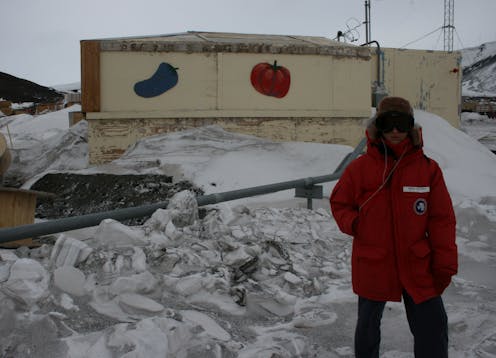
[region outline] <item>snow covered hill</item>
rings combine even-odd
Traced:
[[[496,97],[496,42],[489,42],[476,47],[464,49],[462,51],[462,66],[463,70],[462,89],[463,96],[470,96],[477,97],[481,96],[488,97]]]
[[[63,95],[51,88],[39,85],[33,82],[10,75],[6,73],[0,72],[0,98],[16,103],[28,102],[43,103],[53,103],[63,99]]]

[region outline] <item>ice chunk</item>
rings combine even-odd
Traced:
[[[48,286],[49,282],[49,274],[41,264],[36,261],[31,259],[23,258],[16,261],[11,266],[9,279],[1,286],[1,290],[7,295],[30,306],[37,302],[49,294]]]
[[[191,310],[179,311],[185,320],[200,326],[205,330],[206,334],[213,337],[225,342],[229,341],[231,338],[230,334],[225,330],[214,320],[205,314],[197,311]]]
[[[194,193],[190,191],[184,190],[174,195],[170,200],[169,204],[167,208],[170,212],[171,216],[171,219],[175,226],[179,227],[183,227],[192,225],[198,218],[198,205]]]
[[[134,252],[132,256],[132,267],[134,271],[139,273],[142,272],[146,271],[147,267],[146,258],[146,256],[142,249],[138,247],[133,247]]]
[[[168,352],[171,357],[183,357],[177,353],[190,345],[194,337],[193,332],[191,332],[191,327],[183,322],[175,319],[170,318],[158,317],[154,317],[153,320],[155,324],[157,324],[158,328],[167,335],[168,343]],[[170,316],[176,315],[177,317],[177,313],[173,312],[169,312]]]
[[[8,280],[10,273],[10,269],[11,263],[1,263],[0,266],[0,283],[5,281]]]
[[[146,271],[145,272],[127,277],[122,276],[117,278],[110,286],[110,291],[114,294],[118,295],[124,293],[147,293],[152,291],[157,284],[158,281],[155,278],[150,272]]]
[[[236,240],[242,239],[247,236],[245,232],[244,232],[240,226],[234,226],[230,228],[232,229],[231,234]]]
[[[3,261],[15,261],[19,258],[18,257],[12,250],[3,249],[0,249],[0,260]]]
[[[105,219],[100,224],[95,232],[94,241],[97,246],[105,245],[109,247],[113,247],[144,246],[148,243],[147,242],[142,232],[139,230],[134,229],[111,219]]]
[[[248,292],[246,296],[246,305],[249,312],[258,316],[265,316],[269,313],[281,317],[289,315],[294,313],[297,297],[289,294],[278,288],[274,287],[269,297],[252,292]]]
[[[180,233],[172,221],[169,221],[165,229],[165,233],[168,238],[173,240],[179,238],[181,234]]]
[[[119,324],[113,327],[113,332],[109,334],[106,346],[111,348],[115,352],[127,352],[118,356],[123,358],[152,357],[169,357],[169,343],[167,335],[159,328],[153,320],[149,319],[145,319],[136,323],[136,325],[124,324]],[[116,356],[115,353],[109,356]]]
[[[239,247],[239,248],[226,254],[224,257],[224,263],[229,266],[240,266],[249,261],[253,259],[252,255],[246,252],[246,251],[245,247]]]
[[[55,244],[53,248],[50,260],[56,267],[67,266],[73,266],[79,263],[84,261],[88,257],[92,250],[86,243],[62,234],[58,239]]]
[[[284,275],[284,279],[288,282],[295,285],[298,284],[300,284],[302,281],[302,279],[294,274],[289,272],[286,272]]]
[[[162,311],[165,307],[153,300],[145,296],[137,294],[131,293],[127,293],[119,296],[119,305],[125,312],[132,313],[146,313],[155,314]]]
[[[60,297],[60,304],[64,309],[69,310],[75,311],[79,311],[79,310],[78,306],[75,305],[73,299],[68,294],[62,293]]]
[[[246,295],[246,306],[248,314],[253,317],[266,317],[270,314],[278,316],[285,316],[294,313],[294,308],[287,305],[281,305],[278,303],[264,297],[248,292]]]
[[[171,214],[169,210],[163,209],[157,209],[152,215],[145,223],[144,226],[150,228],[151,230],[164,231],[168,223],[170,222],[171,218]]]
[[[177,282],[175,286],[175,290],[180,294],[186,296],[192,295],[198,292],[203,289],[202,280],[203,282],[203,277],[199,274],[194,274],[189,276],[183,277],[179,280]]]
[[[313,328],[333,324],[337,319],[337,314],[334,312],[330,312],[328,308],[324,308],[308,307],[308,311],[296,313],[292,323],[295,328]]]
[[[78,269],[71,266],[62,266],[55,269],[54,274],[54,285],[63,291],[72,295],[78,296],[82,296],[86,294],[84,287],[86,279],[84,273]]]
[[[15,305],[13,301],[7,298],[2,294],[0,292],[0,299],[2,303],[0,306],[0,334],[2,337],[6,337],[11,334],[13,330],[17,325],[17,313],[15,310]]]
[[[18,260],[18,256],[13,252],[9,250],[0,249],[0,283],[5,281],[9,279],[10,273],[10,268],[15,261]]]

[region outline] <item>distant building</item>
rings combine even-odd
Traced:
[[[462,112],[474,112],[478,113],[482,115],[486,115],[490,118],[496,118],[496,97],[486,96],[485,97],[479,96],[462,96]]]
[[[321,37],[195,32],[145,37],[85,40],[81,41],[81,62],[82,112],[89,124],[90,163],[102,163],[117,158],[131,145],[144,136],[211,124],[217,124],[228,130],[284,141],[306,141],[355,145],[363,135],[363,123],[371,114],[371,106],[385,94],[406,96],[417,108],[429,110],[446,118],[457,127],[459,122],[460,90],[459,55],[455,53],[422,51],[406,51],[350,45]]]

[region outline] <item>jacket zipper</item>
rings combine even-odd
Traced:
[[[393,172],[390,178],[389,189],[389,198],[390,202],[393,231],[393,239],[392,237],[394,248],[394,253],[393,257],[396,270],[396,275],[395,279],[400,282],[400,289],[402,288],[403,284],[402,285],[401,273],[399,265],[400,253],[401,252],[400,247],[400,242],[399,244],[400,239],[398,231],[397,217],[398,208],[394,205],[398,203],[394,200],[395,198],[395,194],[393,189],[395,186],[393,182],[396,179]],[[395,165],[397,160],[393,160],[393,166]],[[398,168],[395,169],[398,170]],[[400,294],[401,297],[401,291]]]

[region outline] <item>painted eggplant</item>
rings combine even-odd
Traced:
[[[161,63],[155,73],[149,78],[145,80],[138,82],[134,85],[134,90],[137,95],[146,98],[150,98],[158,96],[164,93],[172,88],[177,84],[178,80],[178,76],[177,69],[168,63],[163,62],[165,63]]]

